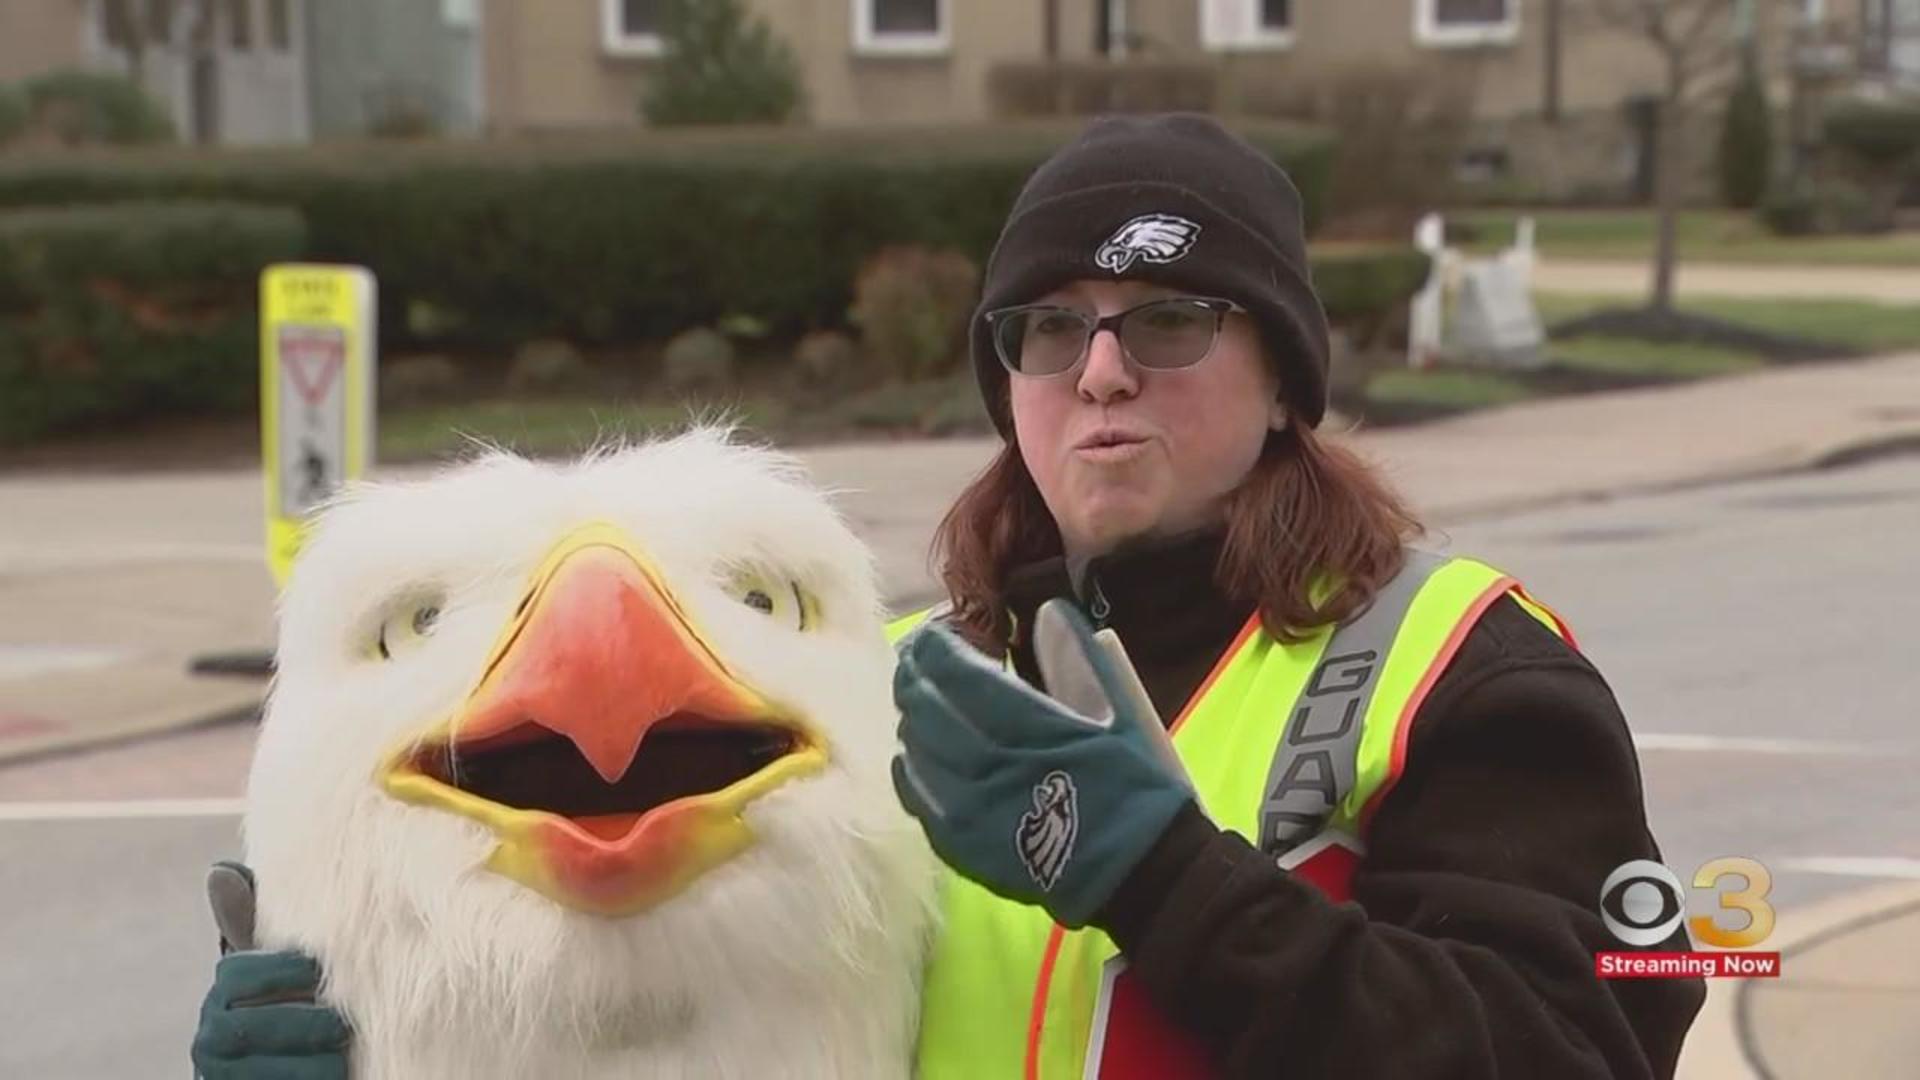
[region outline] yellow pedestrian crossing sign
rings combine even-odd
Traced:
[[[362,476],[373,461],[377,377],[376,286],[372,273],[361,267],[281,263],[264,271],[261,286],[261,387],[267,557],[275,582],[283,587],[312,511],[346,482]]]

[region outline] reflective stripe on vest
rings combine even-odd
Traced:
[[[1365,827],[1403,767],[1409,722],[1464,637],[1488,606],[1511,591],[1533,617],[1570,639],[1553,614],[1520,593],[1513,580],[1476,561],[1409,552],[1408,564],[1358,619],[1295,644],[1279,643],[1251,619],[1173,724],[1173,740],[1212,821],[1257,843],[1303,878],[1342,897]],[[933,950],[923,987],[918,1076],[928,1080],[956,1077],[1042,1077],[1047,1080],[1205,1077],[1212,1071],[1196,1045],[1159,1016],[1126,974],[1117,950],[1105,933],[1090,928],[1069,933],[1055,926],[1041,909],[1006,901],[950,872],[942,882],[943,929]],[[887,627],[895,640],[926,618],[922,612]]]

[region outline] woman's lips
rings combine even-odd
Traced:
[[[1143,437],[1127,435],[1123,436],[1099,436],[1083,441],[1075,447],[1073,453],[1076,458],[1087,462],[1101,464],[1117,464],[1130,461],[1144,454],[1149,441]]]

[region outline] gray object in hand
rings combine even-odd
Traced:
[[[1044,603],[1035,616],[1034,639],[1035,657],[1049,696],[1079,714],[1106,728],[1116,721],[1138,725],[1157,756],[1192,792],[1193,786],[1167,731],[1114,629],[1106,628],[1092,634],[1088,646],[1082,646],[1084,630],[1076,634],[1069,602],[1055,598]],[[1100,650],[1120,701],[1113,700],[1095,665],[1095,659],[1084,650],[1088,647]]]

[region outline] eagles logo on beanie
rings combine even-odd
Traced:
[[[970,347],[986,408],[1004,438],[1012,435],[1005,371],[996,355],[984,315],[998,308],[1031,302],[1074,280],[1133,279],[1235,301],[1250,311],[1281,374],[1281,395],[1302,423],[1318,424],[1327,406],[1328,333],[1323,308],[1310,283],[1300,196],[1290,179],[1271,159],[1209,117],[1194,113],[1097,118],[1032,174],[1016,201],[988,263],[981,301],[970,324]]]

